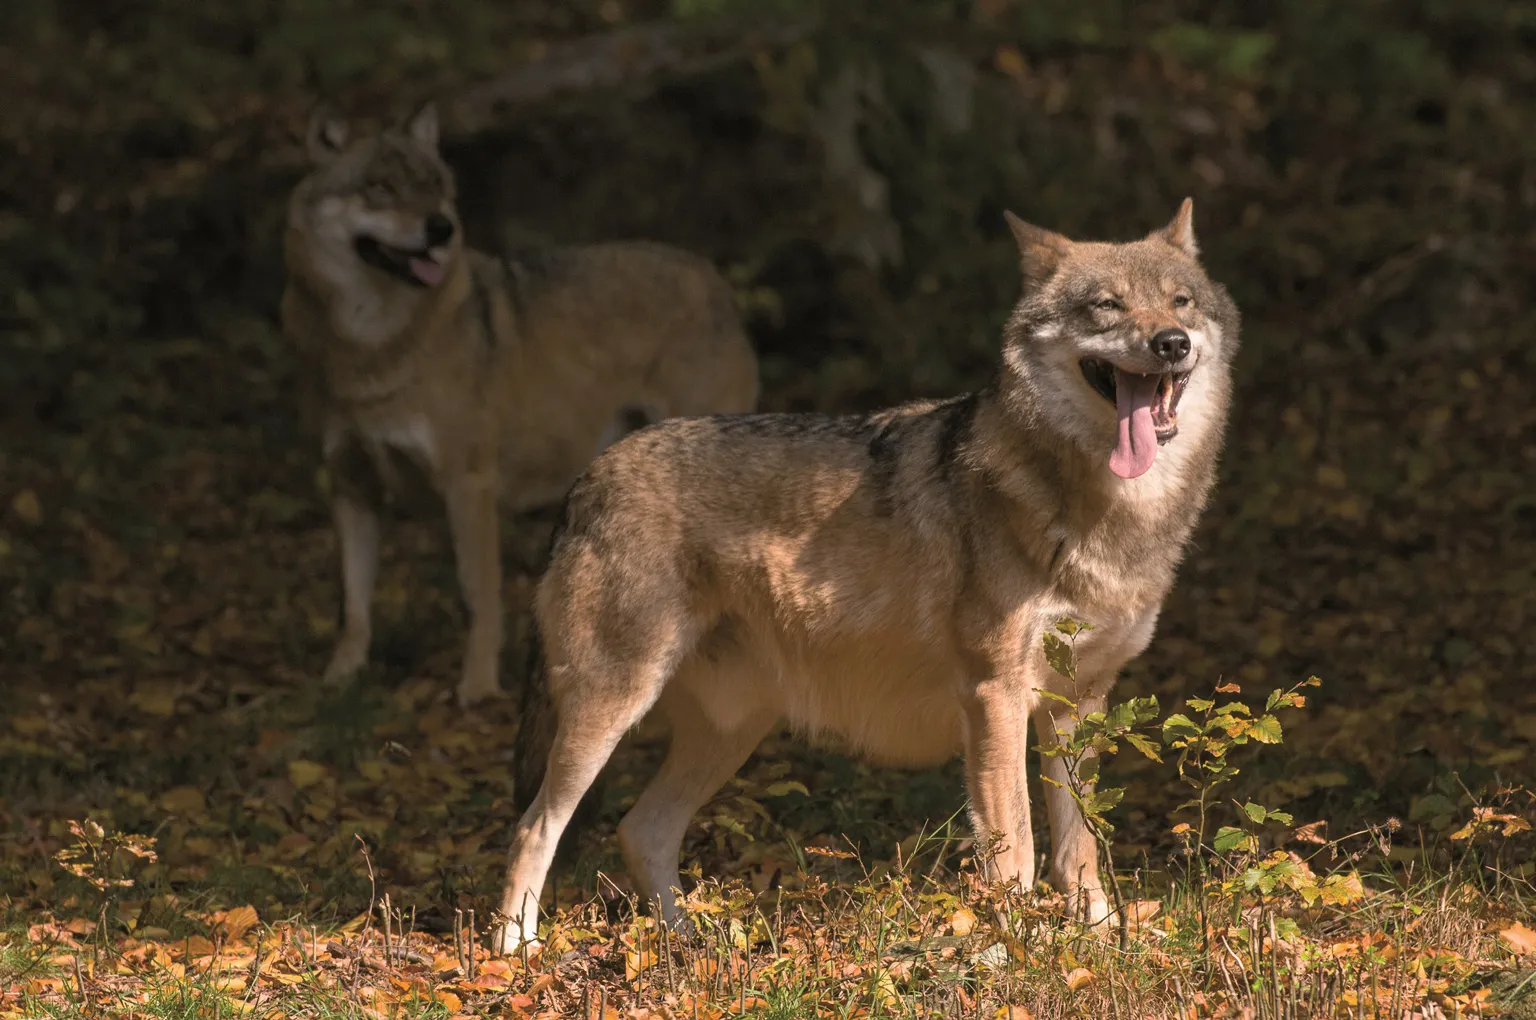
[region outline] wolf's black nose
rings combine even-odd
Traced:
[[[1190,353],[1191,345],[1190,338],[1184,330],[1177,328],[1169,328],[1160,331],[1151,338],[1149,344],[1153,353],[1160,358],[1170,362],[1178,362]]]
[[[453,222],[445,215],[438,213],[433,213],[426,218],[425,227],[426,238],[428,247],[435,247],[447,243],[453,236],[455,229]]]

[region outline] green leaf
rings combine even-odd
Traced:
[[[1267,814],[1266,809],[1262,806],[1250,801],[1242,805],[1243,810],[1250,820],[1257,824],[1261,824],[1265,822]]]
[[[1290,813],[1281,811],[1270,810],[1267,816],[1269,821],[1285,825],[1289,825],[1293,823],[1294,819]]]
[[[1048,690],[1040,689],[1037,692],[1039,696],[1046,699],[1063,705],[1073,710],[1077,709],[1077,703],[1064,696]]]
[[[1082,632],[1094,629],[1092,624],[1079,621],[1069,617],[1062,617],[1055,624],[1055,630],[1070,637]]]
[[[1109,788],[1095,791],[1093,795],[1086,799],[1085,807],[1088,813],[1095,815],[1102,814],[1118,805],[1124,797],[1125,788]]]
[[[1250,710],[1246,704],[1242,702],[1231,702],[1221,706],[1216,709],[1216,715],[1221,716],[1228,716],[1236,714],[1241,715],[1247,715],[1251,714]]]
[[[1165,743],[1175,739],[1185,738],[1186,739],[1200,736],[1202,731],[1200,727],[1183,714],[1175,713],[1164,720],[1162,727],[1162,738]]]
[[[1077,774],[1080,781],[1084,783],[1091,783],[1096,781],[1100,772],[1100,759],[1096,757],[1088,757],[1078,763]]]
[[[1075,682],[1075,656],[1071,645],[1051,633],[1046,633],[1043,638],[1045,657],[1050,668],[1059,675]]]
[[[1214,701],[1200,698],[1190,698],[1186,700],[1187,706],[1192,710],[1198,712],[1206,712],[1214,706]]]
[[[1275,716],[1266,714],[1255,720],[1251,734],[1252,738],[1260,743],[1271,744],[1278,744],[1282,742],[1283,737],[1281,724]]]
[[[1129,733],[1124,736],[1128,742],[1147,758],[1158,763],[1162,763],[1157,746],[1151,738],[1135,733]]]
[[[797,781],[780,781],[772,784],[765,788],[764,795],[771,797],[782,797],[794,792],[805,796],[809,796],[809,791],[803,784]]]
[[[1249,843],[1250,837],[1244,830],[1228,826],[1223,826],[1217,832],[1213,841],[1213,848],[1219,852],[1230,852]]]

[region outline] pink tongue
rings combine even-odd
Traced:
[[[1118,441],[1109,461],[1109,467],[1117,476],[1127,479],[1135,478],[1146,472],[1152,465],[1157,453],[1157,444],[1151,409],[1158,387],[1159,375],[1136,375],[1116,369],[1116,388],[1118,419]]]
[[[416,278],[429,286],[436,286],[441,282],[445,274],[444,267],[430,259],[412,257],[409,261],[409,267]]]

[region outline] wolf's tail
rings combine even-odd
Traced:
[[[555,707],[550,697],[541,637],[535,616],[531,626],[527,668],[519,709],[519,725],[514,746],[514,794],[518,810],[526,810],[536,795],[544,780],[550,750],[555,737],[557,722]]]

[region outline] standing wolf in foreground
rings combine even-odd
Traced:
[[[370,605],[377,572],[380,498],[397,486],[400,459],[422,469],[445,500],[460,578],[471,620],[457,698],[466,705],[496,693],[503,635],[498,500],[515,511],[557,502],[594,455],[635,426],[670,416],[750,411],[757,405],[757,363],[735,311],[729,286],[706,260],[660,244],[618,243],[554,249],[531,261],[497,260],[462,246],[451,172],[438,153],[437,113],[428,105],[401,127],[347,144],[345,125],[318,111],[309,131],[309,151],[317,167],[299,184],[290,201],[285,242],[289,278],[282,304],[283,326],[305,362],[309,410],[316,419],[333,485],[333,512],[342,561],[344,627],[325,677],[341,680],[365,664],[371,635]]]
[[[1240,317],[1231,299],[1201,270],[1188,199],[1168,226],[1130,244],[1079,243],[1008,217],[1022,253],[1024,293],[1004,331],[1001,364],[992,385],[956,400],[914,403],[866,416],[750,415],[666,422],[626,438],[597,459],[569,494],[565,524],[536,598],[549,701],[523,719],[531,742],[518,753],[519,787],[543,781],[515,830],[503,902],[502,951],[536,937],[537,901],[562,829],[623,733],[654,707],[673,734],[666,763],[618,827],[623,854],[640,892],[672,920],[680,845],[690,818],[781,719],[808,736],[834,735],[877,761],[924,767],[964,753],[974,831],[1004,837],[990,875],[1029,888],[1036,877],[1025,759],[1027,720],[1046,743],[1072,727],[1071,712],[1041,692],[1066,695],[1085,713],[1100,710],[1121,666],[1145,648],[1213,479],[1227,410]],[[1095,923],[1109,914],[1091,834],[1066,788],[1063,758],[1045,759],[1047,808],[1053,839],[1049,878]],[[1045,663],[1041,633],[1063,615],[1096,625],[1077,641],[1079,689],[1073,691]]]

